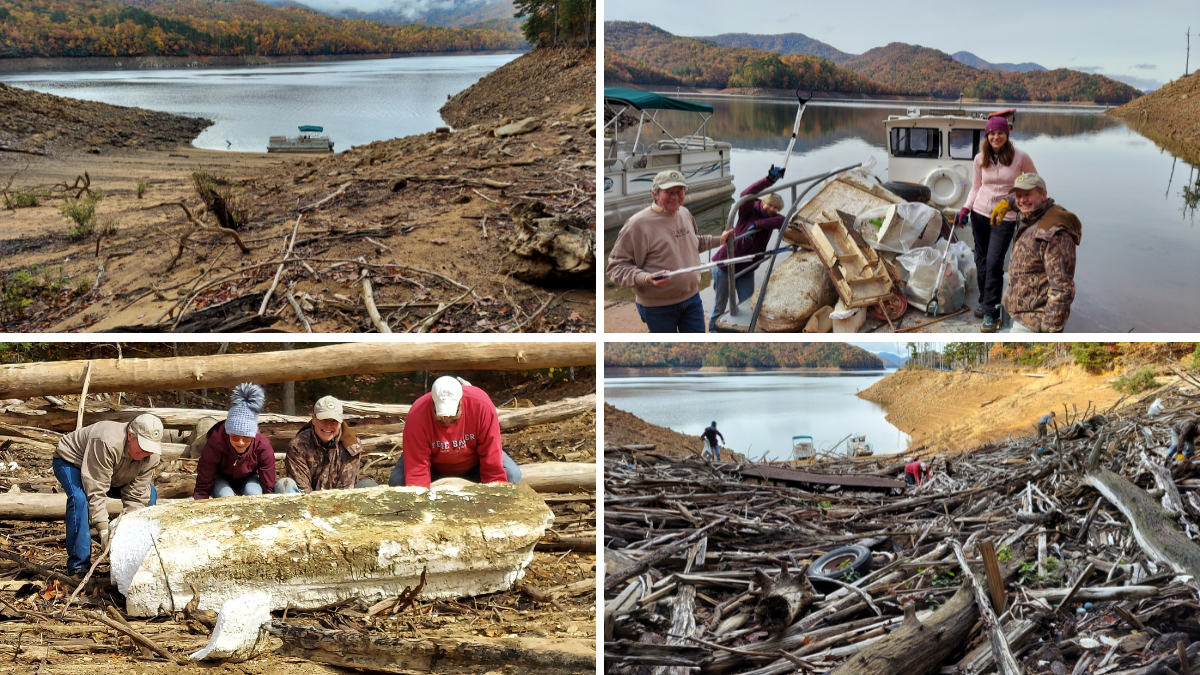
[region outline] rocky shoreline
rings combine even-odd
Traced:
[[[1132,128],[1168,151],[1194,164],[1200,164],[1200,71],[1168,83],[1157,90],[1106,113],[1121,118]]]

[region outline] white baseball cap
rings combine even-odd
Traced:
[[[438,417],[449,417],[458,414],[459,404],[463,394],[462,385],[456,377],[444,376],[435,380],[431,390],[435,413]]]
[[[154,454],[162,454],[161,442],[163,437],[163,424],[159,418],[151,414],[141,414],[130,423],[129,430],[133,432],[138,439],[141,450]]]
[[[330,395],[320,398],[314,405],[313,414],[316,419],[321,420],[333,419],[339,422],[344,422],[343,407],[339,400],[335,397]]]

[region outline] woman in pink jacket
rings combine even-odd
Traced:
[[[1008,204],[1003,199],[1011,193],[1015,179],[1023,173],[1038,173],[1028,154],[1014,147],[1009,137],[1010,128],[1006,117],[996,116],[989,119],[985,128],[986,140],[975,157],[972,189],[959,215],[959,224],[964,224],[969,216],[975,243],[974,255],[978,273],[979,303],[974,315],[984,319],[980,331],[990,333],[998,329],[1003,285],[1004,259],[1015,232],[1016,212],[1008,212]]]

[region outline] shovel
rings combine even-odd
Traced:
[[[954,228],[951,228],[951,232],[945,248],[937,277],[933,296],[927,304],[925,310],[927,316],[932,315],[937,317],[940,306],[940,293],[946,269],[949,247],[953,243],[954,235]]]

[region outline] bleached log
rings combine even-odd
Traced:
[[[1087,483],[1094,487],[1127,518],[1130,523],[1135,539],[1149,558],[1170,567],[1174,572],[1200,578],[1200,547],[1179,530],[1174,520],[1176,516],[1168,512],[1147,493],[1120,475],[1099,464],[1100,453],[1106,447],[1107,433],[1101,433],[1088,459],[1084,477]]]
[[[66,494],[18,493],[0,495],[0,520],[63,520],[65,516],[66,504]],[[114,518],[122,512],[122,500],[110,498],[106,501],[109,518]]]
[[[542,462],[521,466],[522,476],[521,485],[528,486],[535,491],[541,493],[584,491],[597,491],[597,463],[555,462]]]
[[[961,545],[957,540],[951,540],[951,545],[960,564],[960,570],[965,579],[964,585],[969,585],[973,592],[984,627],[989,637],[993,658],[1001,675],[1022,675],[1023,670],[1013,655],[1001,625],[991,604],[987,588],[979,580],[972,570]]]
[[[380,342],[376,343],[351,343],[294,351],[165,358],[92,360],[90,388],[92,392],[151,391],[229,387],[248,381],[264,384],[356,374],[438,370],[525,370],[537,368],[596,365],[595,345],[587,342],[526,342],[410,343]],[[76,393],[82,385],[87,360],[0,365],[0,398],[22,398],[39,395]]]
[[[338,666],[373,671],[411,674],[415,672],[458,673],[506,670],[505,666],[515,666],[519,672],[535,675],[564,675],[596,672],[596,650],[594,641],[579,639],[512,638],[477,638],[461,639],[449,638],[417,639],[366,634],[353,631],[335,631],[274,621],[266,626],[268,631],[283,640],[280,654]]]
[[[914,605],[905,606],[905,620],[891,633],[863,649],[836,668],[828,675],[923,675],[937,669],[950,653],[958,649],[967,636],[979,615],[974,597],[968,585],[963,585],[954,595],[923,623],[916,618]]]
[[[554,519],[552,512],[536,494],[524,486],[500,484],[430,490],[408,487],[320,491],[305,495],[269,495],[184,502],[145,509],[125,516],[114,537],[111,558],[113,579],[127,600],[127,614],[152,617],[161,609],[180,609],[192,598],[191,585],[204,589],[198,609],[218,609],[227,600],[260,589],[272,596],[272,609],[294,608],[311,609],[354,597],[370,602],[398,595],[407,587],[416,587],[423,571],[427,577],[419,599],[456,598],[505,590],[522,577],[536,545]]]
[[[1167,512],[1177,515],[1184,513],[1184,507],[1180,494],[1169,469],[1149,458],[1144,450],[1140,454],[1141,463],[1154,478],[1157,488],[1162,491],[1161,505]]]
[[[993,650],[990,641],[986,641],[958,662],[959,668],[966,673],[987,673],[995,664]],[[1018,649],[1024,645],[1039,627],[1037,622],[1029,620],[1012,620],[1007,624],[1005,632],[1005,639],[1010,648]]]
[[[1071,599],[1075,601],[1097,601],[1120,600],[1143,599],[1155,597],[1159,594],[1160,588],[1153,586],[1123,586],[1121,587],[1106,587],[1084,588],[1079,589]],[[1056,589],[1034,589],[1025,591],[1033,599],[1044,599],[1051,602],[1060,601],[1065,598],[1069,589],[1063,588]]]

